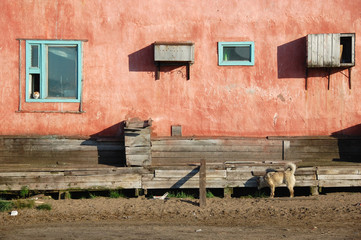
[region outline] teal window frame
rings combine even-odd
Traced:
[[[254,42],[249,41],[247,42],[218,42],[218,65],[221,66],[252,66],[255,64],[254,55]],[[224,60],[224,48],[226,47],[249,47],[250,49],[250,60]]]
[[[82,80],[82,41],[50,40],[27,40],[26,43],[26,96],[25,98],[26,102],[81,102]],[[75,98],[69,98],[55,97],[49,98],[46,96],[48,83],[47,71],[48,65],[48,56],[47,47],[75,47],[77,52],[76,57],[77,62],[76,65],[76,87]],[[33,98],[32,93],[33,89],[32,84],[34,84],[32,79],[34,75],[37,75],[39,84],[40,96],[38,99]],[[38,56],[38,66],[32,66],[32,46],[37,46]]]

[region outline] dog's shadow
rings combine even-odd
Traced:
[[[267,168],[266,170],[262,171],[251,171],[253,177],[249,178],[245,183],[245,186],[248,187],[258,187],[258,183],[259,177],[265,176],[267,173],[272,172],[277,172],[277,170],[272,168]]]

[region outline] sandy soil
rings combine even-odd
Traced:
[[[207,199],[207,206],[202,209],[198,206],[198,200],[173,198],[165,201],[149,199],[143,197],[126,199],[122,198],[114,199],[99,197],[93,199],[69,200],[56,200],[48,199],[40,200],[52,205],[52,210],[48,211],[44,210],[28,209],[19,210],[19,216],[10,216],[9,212],[0,213],[0,239],[183,239],[309,239],[361,239],[361,193],[332,193],[326,195],[290,198],[286,197],[272,199],[266,198],[215,198]]]

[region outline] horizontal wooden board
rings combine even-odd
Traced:
[[[152,148],[152,152],[278,152],[282,151],[282,146],[280,145],[250,145],[252,146],[246,145],[153,145]]]
[[[318,174],[318,179],[321,180],[350,180],[357,179],[361,180],[361,175],[353,175],[349,174],[345,175],[340,174],[336,175],[322,175]]]
[[[298,180],[296,178],[296,181],[295,186],[298,187],[303,187],[314,186],[318,186],[318,180],[310,180],[306,179]]]
[[[339,148],[331,145],[320,145],[316,146],[312,145],[305,145],[303,146],[291,146],[288,148],[286,150],[288,154],[307,153],[339,153]]]
[[[127,166],[146,166],[151,164],[151,159],[149,155],[127,155],[126,158],[126,162]]]
[[[289,160],[296,159],[306,160],[307,159],[339,159],[340,157],[339,153],[335,152],[336,153],[322,152],[315,153],[309,152],[300,152],[290,153],[286,152],[285,155],[285,159]]]
[[[151,150],[150,146],[146,146],[136,147],[130,146],[132,147],[126,147],[125,150],[125,154],[128,155],[140,155],[138,154],[145,155],[149,155],[151,154]]]
[[[44,172],[29,172],[26,171],[22,172],[0,172],[0,177],[40,177],[45,176],[49,177],[58,176],[64,176],[64,172],[60,171]]]
[[[119,188],[130,189],[141,188],[141,181],[132,182],[77,182],[66,183],[62,182],[58,183],[30,183],[25,185],[31,190],[64,190],[87,189],[115,189]],[[0,184],[0,190],[8,191],[10,190],[17,191],[22,189],[23,185],[16,183],[10,183],[8,184]]]
[[[325,180],[319,180],[318,182],[320,187],[360,187],[361,185],[361,180],[357,179],[358,180],[332,180],[329,179]]]
[[[6,157],[0,157],[0,164],[30,164],[31,166],[35,166],[58,165],[57,163],[79,164],[84,164],[85,166],[90,165],[98,164],[98,157],[85,157],[81,158],[77,157],[63,157],[59,158],[49,157],[40,158],[34,157],[24,157],[20,158]]]
[[[354,175],[352,174],[361,174],[361,167],[354,166],[352,167],[346,167],[348,168],[342,167],[318,167],[317,170],[317,174],[322,175],[332,175],[345,174],[349,175],[348,174]]]
[[[124,146],[120,145],[99,144],[93,145],[51,145],[53,144],[47,145],[31,145],[27,144],[29,145],[23,145],[1,146],[0,144],[0,154],[4,154],[2,153],[9,151],[17,152],[15,151],[22,152],[27,152],[25,151],[34,152],[32,151],[39,152],[48,152],[69,151],[97,151],[101,150],[106,151],[112,150],[110,151],[124,151]]]
[[[311,180],[317,180],[317,178],[316,174],[312,174],[314,175],[301,175],[295,176],[296,182],[298,181]]]
[[[283,169],[284,164],[280,165],[281,164],[265,164],[262,162],[258,162],[260,163],[250,164],[225,164],[225,166],[227,169],[234,170],[241,172],[256,171],[265,171],[268,169],[275,169],[273,170],[279,169]]]
[[[230,139],[182,139],[177,138],[173,139],[152,139],[152,146],[166,145],[171,146],[185,146],[189,145],[196,146],[232,146],[253,146],[257,145],[262,146],[268,146],[275,145],[282,146],[282,141],[278,140],[268,140],[263,138],[261,139],[257,138],[253,139],[234,139],[236,138]]]
[[[338,147],[338,143],[339,143],[338,139],[292,139],[288,140],[290,143],[290,147],[301,146],[331,146]]]
[[[199,178],[199,170],[200,169],[196,168],[189,171],[190,170],[155,170],[155,177],[157,178],[166,177],[164,178],[176,177],[195,178]],[[206,177],[209,178],[225,178],[226,176],[226,170],[206,170]]]
[[[143,129],[125,129],[124,136],[124,142],[126,147],[129,146],[150,146],[151,139],[150,136],[150,130],[149,128],[145,128]]]
[[[156,158],[152,157],[152,165],[155,166],[170,166],[179,165],[194,164],[198,164],[203,157],[193,158]],[[234,160],[233,158],[206,158],[207,165],[208,164],[219,163],[217,164],[223,163],[227,161]]]
[[[162,178],[160,179],[155,179],[142,181],[142,188],[147,189],[164,189],[164,188],[168,189],[189,188],[199,188],[199,180],[192,180],[166,179]],[[206,187],[209,188],[223,188],[227,186],[227,182],[225,180],[219,179],[212,179],[214,180],[207,179],[206,182]]]
[[[71,175],[72,176],[86,176],[101,175],[114,174],[118,175],[123,174],[146,174],[150,172],[150,171],[141,167],[133,168],[135,167],[124,167],[122,168],[108,168],[110,169],[105,168],[96,170],[64,170],[64,175],[67,176]]]
[[[0,184],[3,184],[15,182],[19,184],[26,185],[30,183],[74,183],[79,182],[77,183],[89,182],[87,183],[94,182],[119,182],[126,181],[124,182],[133,181],[140,181],[141,175],[137,174],[127,174],[113,175],[108,174],[104,175],[72,176],[57,175],[51,176],[40,176],[10,177],[0,176]]]
[[[230,170],[232,171],[227,171],[226,174],[226,179],[229,180],[247,180],[252,178],[255,176],[251,173],[253,172],[242,172],[234,171]]]
[[[61,157],[91,157],[98,156],[98,151],[96,150],[94,151],[23,151],[25,152],[17,151],[8,151],[0,152],[0,156],[1,158],[10,157],[36,157],[40,158]]]
[[[279,159],[283,158],[282,157],[282,153],[280,152],[271,152],[273,153],[265,152],[152,152],[152,157],[155,158],[208,158],[212,158],[233,159],[241,159],[246,158],[250,160],[251,159],[255,159],[260,160],[259,158],[267,159],[271,159],[273,157]]]

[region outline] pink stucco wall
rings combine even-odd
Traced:
[[[361,124],[361,79],[360,75],[361,51],[361,6],[360,1],[320,0],[316,1],[306,0],[301,1],[287,0],[278,1],[252,0],[194,0],[180,1],[158,0],[145,1],[141,0],[59,0],[53,1],[31,0],[1,0],[0,5],[0,116],[0,135],[90,135],[105,131],[116,134],[118,123],[129,118],[153,119],[153,134],[168,137],[172,125],[182,125],[183,135],[244,136],[328,135]],[[83,109],[85,113],[80,114],[60,113],[17,113],[19,102],[19,42],[16,38],[58,39],[87,39],[83,46]],[[356,66],[352,68],[352,89],[348,86],[347,70],[333,70],[329,90],[327,88],[327,70],[313,70],[309,72],[308,91],[305,90],[305,35],[313,33],[349,33],[356,33]],[[152,45],[156,41],[191,41],[195,43],[195,62],[191,67],[191,79],[187,81],[185,67],[163,69],[159,80],[155,80]],[[255,41],[255,66],[217,66],[217,43],[221,41]],[[22,41],[22,66],[21,70],[22,110],[78,110],[78,104],[66,103],[25,103],[25,45]],[[355,132],[345,132],[351,134],[361,134],[357,127]]]

